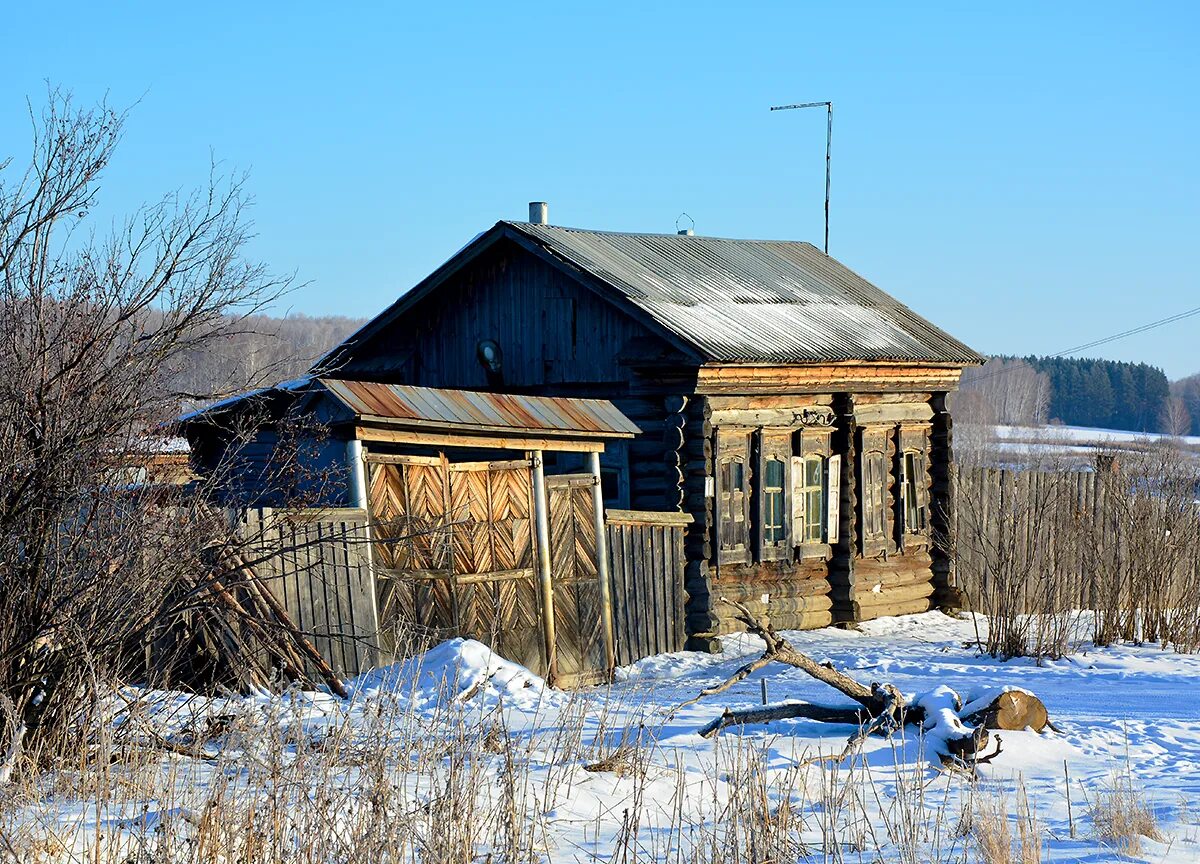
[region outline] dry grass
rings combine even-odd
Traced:
[[[396,862],[668,861],[683,864],[759,864],[764,861],[902,861],[922,864],[967,861],[964,839],[953,831],[969,788],[959,779],[943,778],[937,796],[929,797],[929,777],[918,770],[804,765],[806,753],[787,751],[787,741],[727,735],[703,752],[662,746],[637,706],[622,705],[606,691],[558,696],[535,711],[501,711],[483,695],[464,701],[452,685],[435,707],[410,711],[406,693],[383,692],[348,703],[290,692],[278,699],[182,700],[172,711],[140,701],[117,706],[124,723],[100,726],[75,767],[26,779],[0,800],[0,861],[121,863],[126,864],[304,864]]]
[[[1018,790],[1017,811],[1015,818],[1010,818],[1007,796],[1001,791],[979,796],[974,803],[966,829],[973,842],[973,847],[980,864],[1041,864],[1043,838],[1041,828],[1029,805],[1028,798],[1022,783]],[[1014,821],[1017,829],[1014,837],[1013,828]]]
[[[1088,810],[1098,839],[1114,845],[1124,854],[1139,855],[1143,839],[1162,841],[1165,837],[1159,828],[1157,817],[1144,796],[1135,785],[1131,772],[1127,769],[1113,775],[1108,785],[1099,792]]]

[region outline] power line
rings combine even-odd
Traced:
[[[1055,353],[1047,355],[1047,358],[1057,358],[1066,356],[1156,329],[1162,326],[1199,315],[1200,315],[1200,306],[1133,328]],[[972,384],[1014,371],[1020,367],[1015,365],[1005,367],[988,374],[970,379]],[[1013,358],[1018,363],[1037,371],[1036,367],[1021,358]]]

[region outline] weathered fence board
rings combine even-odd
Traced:
[[[692,519],[689,514],[609,510],[606,517],[612,586],[614,641],[617,664],[624,665],[654,654],[683,650],[686,641],[684,576],[685,572],[684,531]]]
[[[274,510],[270,508],[251,508],[240,513],[239,530],[254,561],[254,569],[265,587],[278,599],[293,623],[304,633],[340,676],[352,676],[379,663],[375,586],[370,564],[367,513],[360,509]]]

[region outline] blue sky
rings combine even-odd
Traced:
[[[107,176],[103,204],[112,213],[205,181],[211,152],[227,170],[249,170],[256,229],[252,255],[308,284],[288,298],[292,312],[370,316],[498,218],[525,219],[528,200],[547,200],[552,223],[610,230],[673,231],[680,212],[691,214],[701,235],[822,240],[824,117],[819,111],[769,113],[770,104],[831,99],[835,104],[831,254],[983,352],[1050,353],[1200,305],[1200,51],[1200,3],[814,4],[238,4],[202,4],[19,4],[5,13],[8,32],[0,68],[0,154],[23,157],[29,148],[25,98],[41,99],[47,78],[89,101],[103,96],[133,109],[120,151]],[[1160,365],[1173,377],[1200,371],[1200,316],[1090,352]]]

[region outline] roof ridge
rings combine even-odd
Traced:
[[[676,238],[681,242],[692,241],[710,241],[730,243],[740,243],[766,245],[773,244],[808,247],[821,252],[812,242],[801,240],[742,238],[695,234],[681,234],[677,232],[642,232],[584,228],[573,226],[534,223],[511,220],[499,220],[503,224],[536,236],[538,230],[553,230],[577,233],[610,236],[635,237]],[[537,229],[532,232],[525,229]]]

